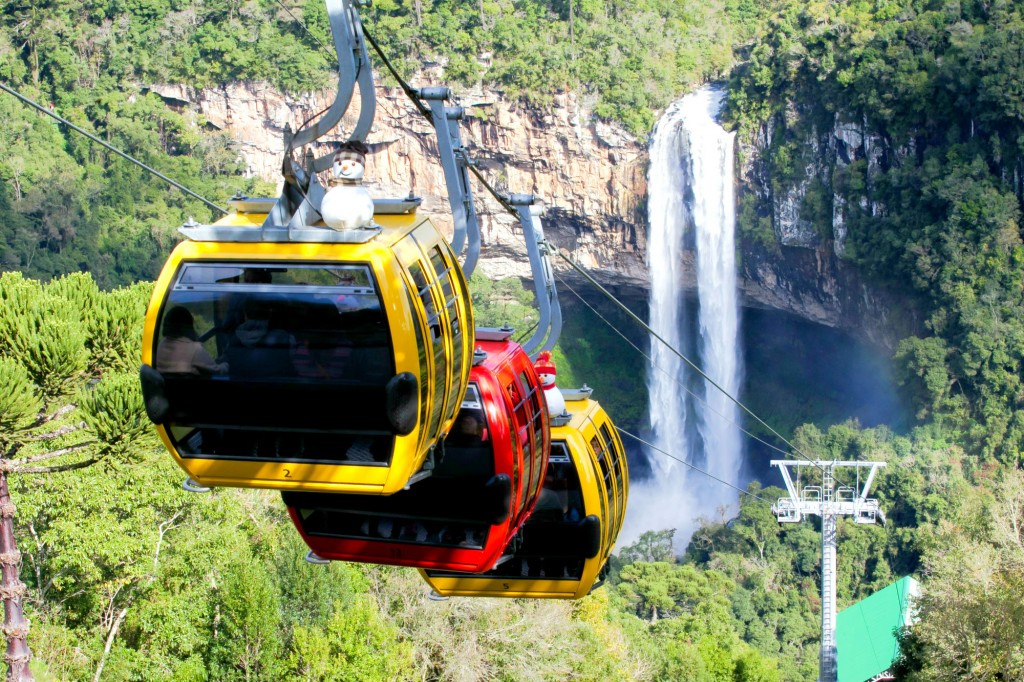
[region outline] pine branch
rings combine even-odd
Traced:
[[[94,440],[78,444],[57,450],[17,460],[12,460],[10,466],[19,468],[18,472],[25,472],[19,467],[32,463],[52,459],[88,447],[98,442]]]
[[[103,457],[96,457],[72,464],[36,467],[17,468],[14,472],[20,474],[41,474],[54,473],[82,469],[92,465],[101,460]]]
[[[86,427],[86,422],[83,421],[76,424],[67,425],[50,432],[43,434],[36,434],[29,437],[29,440],[36,441],[43,440],[47,440],[71,433],[80,429]]]

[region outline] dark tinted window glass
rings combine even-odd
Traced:
[[[623,487],[621,454],[618,449],[618,442],[607,423],[602,423],[600,427],[600,431],[607,446],[606,456],[614,480],[615,490],[614,495],[610,490],[609,494],[613,496],[613,507],[616,518],[612,523],[617,523],[617,518],[621,511],[621,505],[623,502]]]
[[[604,482],[600,488],[598,497],[600,501],[601,515],[603,522],[602,532],[607,536],[611,524],[608,523],[609,514],[608,503],[608,497],[612,492],[609,485],[610,473],[608,470],[604,451],[604,447],[599,437],[596,435],[590,439],[590,447],[593,453],[593,457],[599,463],[599,469],[598,473]]]
[[[512,426],[522,444],[523,456],[523,469],[522,474],[524,482],[519,494],[517,507],[520,511],[525,505],[527,498],[527,494],[532,488],[532,474],[531,470],[534,449],[530,429],[530,415],[528,405],[528,399],[524,394],[523,388],[515,378],[507,387],[514,406],[515,422]]]
[[[445,453],[442,461],[434,473],[435,478],[453,476],[464,477],[473,475],[485,480],[494,475],[494,460],[493,443],[486,414],[481,403],[477,386],[471,383],[467,388],[466,395],[456,416],[453,425],[444,442]]]
[[[506,386],[506,391],[513,406],[513,413],[516,413],[517,406],[521,405],[522,400],[517,383],[514,381]],[[510,430],[511,444],[514,453],[520,446],[519,428],[515,420],[509,426]],[[513,456],[512,460],[513,464],[513,492],[518,488],[522,472],[520,466],[518,456]],[[523,500],[521,494],[519,499],[520,507]],[[523,443],[523,447],[526,448],[526,443]]]
[[[529,429],[532,443],[531,458],[531,479],[530,494],[535,496],[540,485],[543,460],[543,421],[541,417],[542,408],[539,397],[541,388],[537,385],[532,383],[530,376],[524,369],[519,376],[524,387],[529,387],[530,422]]]
[[[371,514],[341,510],[319,509],[300,509],[302,527],[309,535],[375,541],[383,541],[445,547],[460,547],[480,550],[486,542],[491,526],[481,523],[453,522],[426,517],[411,519],[407,517],[385,514]]]
[[[344,266],[340,265],[248,263],[237,264],[224,262],[219,263],[205,262],[186,264],[175,284],[175,288],[198,288],[213,287],[221,289],[253,289],[265,285],[271,285],[277,288],[292,286],[315,286],[319,287],[366,290],[361,293],[375,293],[376,289],[369,268],[363,265]]]
[[[164,375],[171,409],[170,433],[184,456],[320,461],[385,462],[389,457],[394,432],[386,418],[384,388],[395,372],[387,320],[368,268],[361,266],[322,266],[252,263],[185,264],[171,288],[157,324],[153,366]],[[355,405],[354,409],[336,410],[336,404]]]
[[[423,429],[429,422],[428,407],[431,388],[429,380],[430,372],[428,364],[427,346],[418,317],[414,315],[413,329],[415,333],[419,366],[419,423]],[[407,299],[410,310],[415,310],[411,294],[407,290]]]

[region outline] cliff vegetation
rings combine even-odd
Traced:
[[[919,624],[905,633],[898,680],[1006,679],[1024,672],[1019,604],[1011,603],[1024,573],[1020,552],[1020,471],[1024,455],[1024,249],[1021,230],[1024,95],[1019,83],[1024,42],[1024,9],[1016,2],[935,2],[927,0],[888,0],[884,2],[788,3],[760,28],[731,77],[730,120],[759,158],[746,158],[749,186],[741,208],[746,242],[774,252],[796,246],[830,250],[877,283],[912,295],[925,320],[923,333],[902,340],[895,354],[900,382],[920,424],[909,440],[852,440],[846,456],[884,458],[902,469],[903,482],[888,479],[878,490],[886,496],[910,483],[919,491],[893,498],[886,561],[897,572],[917,571],[925,577]]]
[[[310,567],[273,494],[222,490],[209,497],[186,496],[177,486],[180,475],[141,422],[139,406],[119,374],[137,338],[145,289],[131,284],[153,278],[178,225],[191,215],[209,220],[209,209],[5,97],[0,98],[0,270],[25,272],[0,277],[0,444],[4,458],[40,456],[72,446],[91,466],[12,477],[36,671],[52,679],[179,680],[376,679],[813,680],[817,654],[818,537],[811,525],[780,530],[768,506],[781,491],[751,486],[736,519],[708,518],[682,560],[671,555],[669,533],[651,533],[622,551],[608,586],[579,603],[432,602],[409,571],[346,565]],[[435,59],[459,82],[491,84],[540,105],[556,90],[576,88],[594,113],[646,133],[660,108],[690,84],[732,72],[731,122],[762,147],[743,212],[746,236],[770,249],[781,249],[775,198],[794,197],[811,236],[879,282],[912,292],[927,316],[926,334],[904,340],[897,353],[903,385],[918,414],[919,427],[905,435],[847,424],[797,429],[796,444],[809,456],[884,459],[890,465],[875,486],[891,519],[887,528],[840,525],[840,607],[909,572],[926,577],[920,625],[904,635],[904,680],[1017,679],[1024,668],[1022,447],[1024,420],[1024,249],[1021,238],[1024,10],[1010,0],[879,0],[875,2],[552,2],[382,2],[368,11],[367,25],[406,71]],[[145,83],[170,81],[210,87],[235,80],[265,79],[294,94],[327,84],[330,65],[297,23],[272,0],[99,0],[87,2],[9,0],[0,3],[0,78],[208,198],[269,190],[244,174],[229,138],[144,90]],[[615,352],[617,341],[580,334],[564,357],[570,384],[596,375],[612,396],[640,383]],[[480,315],[529,327],[528,296],[478,285]],[[79,409],[96,442],[37,438],[36,420],[61,411],[60,427],[78,424]],[[319,0],[289,4],[322,38],[326,28]],[[94,273],[86,277],[47,280],[81,269]]]

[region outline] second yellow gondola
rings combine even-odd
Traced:
[[[614,426],[604,409],[589,397],[589,391],[565,391],[566,408],[571,416],[568,420],[554,418],[551,430],[551,451],[543,491],[531,518],[527,521],[514,545],[491,571],[477,574],[421,569],[420,573],[435,592],[444,596],[473,596],[577,599],[586,595],[603,577],[603,572],[623,522],[628,494],[628,468],[623,446]]]
[[[267,241],[260,228],[274,202],[242,199],[232,203],[237,211],[178,245],[159,276],[146,318],[141,372],[147,410],[168,450],[195,483],[207,486],[233,486],[328,492],[391,494],[429,472],[433,448],[448,430],[466,389],[472,358],[473,321],[465,279],[448,244],[428,218],[416,215],[414,204],[399,207],[405,212],[375,213],[373,229],[345,233],[307,229],[304,241]]]

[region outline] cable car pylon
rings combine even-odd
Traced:
[[[771,508],[780,523],[798,523],[808,514],[820,515],[822,526],[822,629],[819,662],[819,682],[837,682],[836,616],[836,575],[837,519],[841,515],[852,516],[857,524],[874,524],[877,518],[886,521],[877,499],[866,497],[879,469],[887,465],[883,462],[811,460],[771,460],[771,465],[779,467],[789,496],[780,498]],[[801,466],[814,466],[821,470],[821,486],[800,486],[799,477],[795,484],[789,469]],[[858,485],[836,487],[834,475],[836,468],[856,468],[858,476]],[[860,468],[870,468],[869,473],[862,486],[859,481]]]

